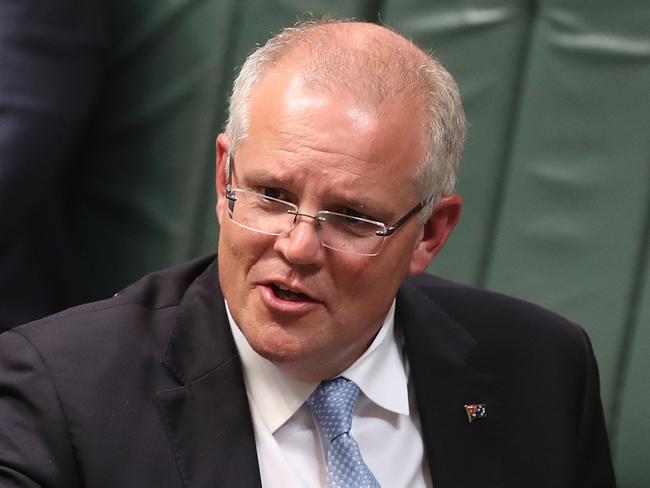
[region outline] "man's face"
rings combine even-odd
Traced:
[[[251,346],[260,354],[299,378],[319,380],[338,374],[361,355],[377,333],[399,287],[407,275],[422,270],[412,263],[413,252],[421,242],[423,226],[416,216],[385,241],[381,254],[372,257],[355,255],[324,248],[320,243],[312,219],[300,217],[294,228],[279,236],[264,235],[238,226],[229,219],[224,194],[228,142],[222,134],[218,140],[218,215],[221,226],[219,248],[220,283],[232,314]],[[353,211],[390,225],[420,201],[415,182],[415,171],[425,152],[421,139],[423,123],[421,111],[411,100],[397,99],[386,102],[379,111],[356,101],[345,93],[317,93],[305,87],[298,76],[288,71],[277,70],[268,74],[254,91],[251,102],[249,135],[234,154],[233,186],[284,199],[297,205],[300,212],[313,215],[320,210]]]

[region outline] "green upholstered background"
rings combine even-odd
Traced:
[[[85,260],[87,299],[106,295],[147,272],[216,249],[213,180],[214,137],[223,124],[227,92],[236,67],[256,44],[306,12],[378,21],[398,29],[440,57],[460,83],[470,125],[467,147],[460,174],[459,189],[465,200],[465,211],[454,237],[430,271],[446,277],[525,298],[556,311],[583,325],[591,336],[601,366],[602,390],[620,487],[650,487],[650,203],[650,2],[639,0],[330,0],[160,0],[154,9],[131,2],[111,2],[118,49],[109,74],[112,88],[100,108],[106,122],[91,134],[92,163],[83,169],[83,184],[73,225],[81,258]]]

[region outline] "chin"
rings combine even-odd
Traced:
[[[296,361],[301,357],[295,350],[289,349],[265,348],[253,347],[253,349],[261,356],[270,361],[274,363],[280,364],[291,363]]]
[[[255,336],[251,336],[244,334],[250,345],[258,354],[266,359],[275,363],[290,363],[298,360],[306,354],[301,348],[299,343],[296,343],[295,338],[289,337],[284,340],[279,336],[284,335],[281,330],[274,333],[266,330],[263,334]]]

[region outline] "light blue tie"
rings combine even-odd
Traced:
[[[359,388],[354,382],[342,377],[322,382],[307,400],[307,404],[310,408],[315,418],[322,436],[328,441],[327,460],[327,482],[329,488],[380,488],[379,484],[370,470],[363,460],[358,445],[350,433],[353,412],[358,398]]]

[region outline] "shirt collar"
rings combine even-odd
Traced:
[[[232,334],[242,362],[246,387],[249,399],[256,407],[264,422],[272,433],[282,426],[303,404],[319,383],[302,380],[292,377],[283,370],[253,350],[235,322],[226,303],[226,309]],[[363,355],[341,374],[347,378],[355,382],[366,397],[381,407],[404,416],[409,414],[407,375],[394,332],[395,300],[392,305],[378,334]]]

